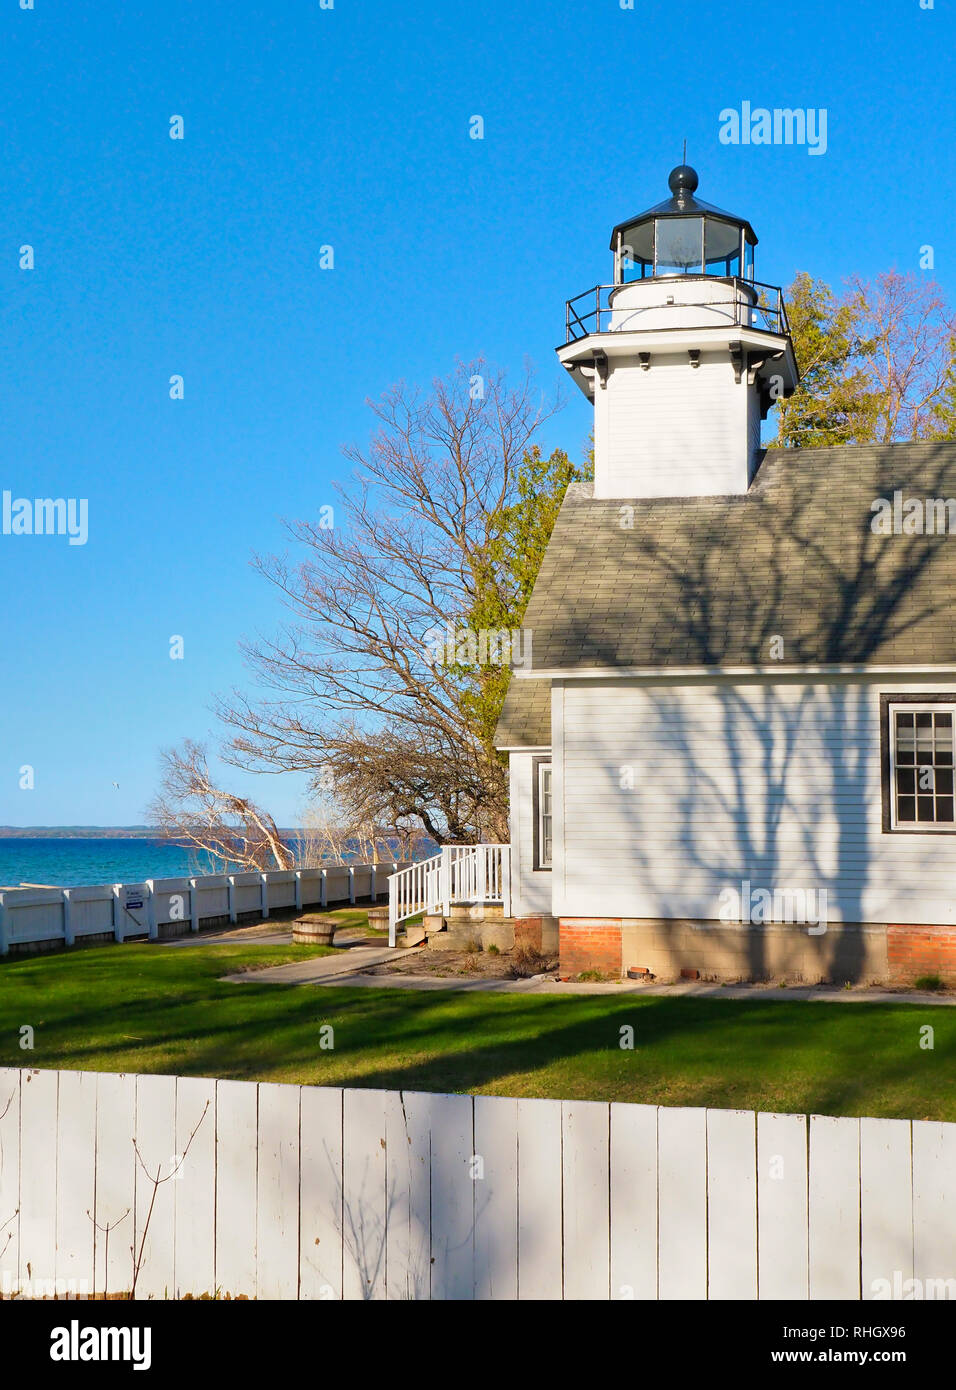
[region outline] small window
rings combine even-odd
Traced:
[[[552,794],[552,766],[550,761],[545,759],[536,759],[534,765],[534,812],[535,816],[534,837],[534,870],[550,869],[552,864],[553,825]]]
[[[884,796],[884,830],[916,832],[951,832],[956,830],[956,805],[954,783],[954,763],[956,723],[956,697],[883,698]]]

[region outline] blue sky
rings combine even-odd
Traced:
[[[348,473],[340,447],[369,435],[367,400],[401,379],[423,383],[478,354],[516,373],[529,358],[546,390],[565,386],[553,350],[563,335],[564,300],[609,276],[608,235],[613,224],[661,199],[685,137],[703,198],[750,218],[758,231],[757,278],[784,285],[800,267],[837,284],[848,274],[917,269],[920,246],[934,245],[937,279],[954,297],[954,24],[948,0],[927,11],[915,0],[723,8],[704,3],[537,0],[461,5],[442,0],[333,0],[229,0],[36,0],[32,12],[7,0],[0,21],[0,296],[0,487],[19,495],[88,498],[89,542],[71,548],[63,537],[0,536],[4,670],[0,727],[0,824],[138,823],[155,786],[160,747],[213,732],[212,696],[249,681],[236,644],[281,622],[277,598],[249,566],[250,553],[284,547],[281,519],[313,515]],[[828,110],[828,151],[719,143],[719,111],[751,104]],[[290,824],[303,806],[304,779],[232,777]],[[587,402],[566,392],[568,403],[542,439],[580,456],[590,426]],[[35,247],[36,269],[19,269],[21,245]],[[171,635],[184,636],[185,660],[169,660]],[[171,375],[184,377],[184,400],[168,399]],[[334,246],[335,269],[320,270],[320,246]],[[170,116],[184,117],[185,139],[169,139]],[[35,768],[34,790],[19,789],[21,765]],[[469,139],[471,116],[484,118],[484,140]]]

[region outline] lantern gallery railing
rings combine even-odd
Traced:
[[[626,285],[598,285],[566,302],[566,343],[571,343],[593,334],[615,331],[631,331],[642,327],[641,319],[646,315],[673,308],[684,310],[699,308],[716,313],[723,323],[756,328],[777,334],[789,334],[789,326],[782,288],[746,279],[700,276],[701,298],[681,298],[677,305],[667,289],[676,283],[687,284],[690,277],[681,276],[671,279],[659,278],[660,297],[646,303],[617,307],[611,301],[612,292],[630,288]],[[706,297],[707,283],[733,287],[734,294]],[[614,316],[623,321],[612,326]],[[645,280],[637,283],[644,285],[655,283]]]

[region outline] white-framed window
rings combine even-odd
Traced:
[[[885,790],[887,829],[902,831],[937,832],[956,832],[956,788],[954,784],[954,766],[956,762],[956,697],[922,699],[912,697],[905,700],[887,699],[885,737],[889,752]]]
[[[552,865],[553,825],[552,768],[550,759],[536,758],[533,765],[534,787],[534,869],[550,869]]]

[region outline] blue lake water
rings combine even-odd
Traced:
[[[142,838],[26,838],[0,837],[0,888],[29,883],[65,887],[123,882],[134,883],[151,878],[168,878],[226,872],[228,867],[208,856],[163,842]],[[425,846],[422,855],[432,854],[437,847]]]
[[[212,860],[176,846],[143,838],[0,838],[0,886],[13,886],[26,882],[66,887],[119,882],[138,882],[145,879],[215,873],[222,871]]]

